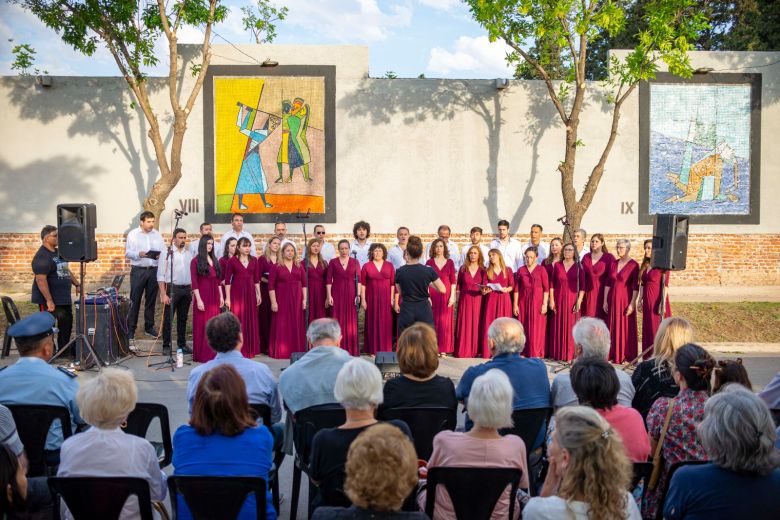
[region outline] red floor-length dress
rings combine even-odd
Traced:
[[[570,361],[574,355],[574,341],[572,333],[572,328],[581,316],[579,312],[573,312],[578,296],[578,275],[579,277],[579,289],[584,290],[584,271],[574,262],[567,271],[562,261],[555,264],[553,270],[552,286],[555,300],[555,311],[551,319],[552,323],[550,343],[551,347],[550,359]]]
[[[230,286],[230,309],[238,318],[241,323],[243,340],[242,353],[244,357],[251,358],[259,354],[259,333],[258,314],[256,302],[256,293],[255,284],[260,282],[257,278],[256,258],[249,256],[249,264],[245,267],[240,261],[238,256],[234,256],[226,263],[225,284]]]
[[[222,292],[223,298],[226,298],[226,293],[224,288],[227,266],[229,259],[225,257],[220,257],[218,260],[220,267],[221,276],[220,279],[220,288]]]
[[[671,311],[668,294],[666,298],[664,314],[662,318],[658,311],[661,300],[661,282],[662,271],[658,269],[648,269],[641,275],[641,281],[643,289],[642,308],[642,343],[643,351],[653,345],[655,336],[661,321],[666,317],[671,316]],[[667,270],[665,278],[665,285],[668,287],[670,273]]]
[[[479,285],[485,284],[485,268],[479,267],[473,276],[466,266],[459,270],[457,279],[458,299],[458,307],[456,327],[456,335],[455,356],[461,358],[474,358],[481,349],[480,326],[482,302],[483,297]]]
[[[260,280],[261,294],[262,301],[259,307],[259,337],[260,351],[264,354],[268,354],[272,310],[271,312],[270,298],[268,292],[268,279],[270,275],[270,271],[276,264],[262,255],[258,260],[258,279]]]
[[[326,299],[326,290],[327,266],[324,261],[318,263],[316,267],[309,262],[307,269],[308,278],[307,283],[309,299],[309,323],[316,319],[323,318],[328,316],[325,305]]]
[[[221,277],[217,275],[215,267],[209,265],[209,276],[202,276],[197,272],[198,258],[196,256],[191,262],[190,269],[192,291],[198,290],[205,309],[200,311],[197,305],[197,301],[193,295],[193,316],[192,321],[193,343],[193,361],[200,362],[207,362],[215,357],[216,352],[209,347],[205,331],[207,321],[212,317],[220,313]]]
[[[545,358],[552,358],[552,353],[553,333],[552,329],[555,315],[549,308],[550,302],[548,298],[548,311],[545,342]],[[542,266],[547,274],[549,287],[553,288],[553,277],[554,267],[557,262],[548,264],[543,262]]]
[[[482,348],[481,350],[483,358],[488,359],[491,357],[487,333],[490,326],[495,319],[502,317],[513,317],[513,309],[511,292],[492,291],[483,296],[482,307],[482,316],[481,320],[482,330],[481,334]],[[514,275],[511,268],[507,267],[504,273],[495,274],[492,280],[485,275],[485,284],[494,283],[500,284],[503,287],[514,288]],[[492,268],[488,266],[488,272]]]
[[[517,271],[515,288],[518,293],[519,319],[523,326],[526,338],[526,346],[522,354],[529,357],[544,357],[548,314],[541,314],[545,294],[549,292],[549,282],[547,273],[543,266],[536,265],[531,272],[526,265],[522,267]]]
[[[294,352],[306,352],[305,331],[302,288],[305,287],[304,271],[302,265],[293,265],[291,269],[280,262],[271,269],[269,279],[269,292],[274,290],[278,307],[278,311],[272,314],[269,342],[269,356],[276,359],[286,359]]]
[[[336,257],[329,262],[326,277],[326,284],[331,286],[331,294],[333,301],[332,316],[340,325],[342,336],[340,347],[346,350],[353,356],[359,355],[357,313],[355,301],[357,295],[355,282],[360,272],[359,261],[349,257],[346,268],[342,267],[340,258]]]
[[[611,268],[608,284],[610,288],[608,295],[608,317],[607,324],[610,331],[611,345],[609,360],[615,363],[621,363],[626,360],[632,360],[637,356],[638,342],[636,312],[627,317],[625,313],[633,295],[633,291],[638,290],[638,278],[639,264],[631,258],[619,271],[617,260]]]
[[[582,306],[582,315],[585,316],[598,318],[606,322],[607,316],[603,309],[604,293],[611,266],[615,261],[614,255],[604,252],[595,264],[592,259],[592,253],[587,253],[582,260],[582,266],[585,276],[585,294]]]
[[[448,258],[443,267],[439,269],[434,259],[429,259],[425,264],[432,267],[444,284],[446,289],[445,293],[440,293],[434,288],[429,288],[429,293],[431,300],[439,352],[442,353],[454,353],[454,306],[447,306],[452,293],[455,289],[455,285],[457,278],[454,262]]]
[[[373,261],[368,261],[361,269],[360,283],[365,287],[366,305],[364,335],[364,352],[372,355],[378,352],[392,350],[392,328],[391,299],[391,290],[394,286],[394,268],[390,262],[384,261],[381,268],[377,268]]]

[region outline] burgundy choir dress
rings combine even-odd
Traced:
[[[323,318],[328,316],[325,305],[326,299],[326,288],[327,266],[324,262],[318,262],[316,267],[312,264],[308,264],[307,270],[308,278],[307,283],[309,299],[309,323],[316,319]]]
[[[340,258],[336,257],[329,262],[326,275],[326,284],[331,286],[331,294],[333,301],[332,316],[340,325],[342,336],[340,347],[346,350],[353,356],[359,355],[358,332],[356,301],[356,280],[359,276],[360,270],[359,262],[354,258],[349,257],[346,269],[342,266]]]
[[[671,312],[668,294],[666,298],[664,314],[662,318],[658,312],[658,310],[661,300],[661,290],[660,283],[662,271],[658,269],[647,269],[641,276],[641,281],[643,289],[642,308],[642,343],[643,351],[653,345],[655,336],[661,321],[665,318],[671,316]],[[665,278],[665,285],[668,287],[670,273],[667,271]]]
[[[269,277],[269,292],[274,290],[278,309],[277,313],[272,312],[272,316],[269,340],[269,356],[276,359],[284,359],[289,358],[293,352],[306,352],[306,347],[303,302],[303,294],[302,289],[305,285],[303,265],[294,265],[290,269],[280,261],[271,269]]]
[[[225,257],[221,257],[218,259],[221,273],[220,282],[220,290],[222,291],[223,299],[227,298],[226,297],[225,287],[225,278],[226,274],[227,266],[229,259]]]
[[[481,320],[482,330],[480,339],[482,343],[482,357],[488,360],[491,356],[487,333],[490,326],[495,319],[502,317],[513,317],[513,309],[511,293],[492,291],[483,296],[482,307],[482,316]],[[499,284],[503,287],[514,288],[514,276],[511,268],[507,267],[504,272],[493,276],[492,280],[488,278],[486,272],[484,284],[495,283]],[[488,272],[492,268],[488,266]]]
[[[454,353],[454,306],[450,307],[448,305],[453,290],[455,290],[455,285],[457,277],[454,262],[448,258],[442,269],[439,269],[434,259],[429,259],[425,264],[432,267],[444,284],[446,289],[445,294],[439,293],[435,288],[429,288],[429,293],[431,300],[439,352],[442,353]]]
[[[380,351],[392,351],[392,335],[391,290],[394,286],[394,268],[390,262],[384,261],[380,269],[377,268],[373,261],[369,261],[361,268],[360,282],[365,288],[366,304],[364,332],[364,352],[373,355]]]
[[[597,262],[593,263],[592,257],[592,253],[587,253],[582,260],[582,265],[585,275],[585,294],[582,306],[582,315],[585,316],[598,318],[606,322],[607,316],[603,309],[604,293],[611,266],[615,261],[614,255],[607,253],[603,253]]]
[[[580,290],[584,290],[585,279],[583,270],[574,262],[567,271],[562,261],[555,263],[553,270],[552,286],[555,300],[555,312],[551,317],[552,325],[551,332],[552,333],[550,359],[569,361],[574,357],[574,341],[572,333],[572,328],[581,316],[580,312],[574,313],[573,309],[577,302],[578,274]]]
[[[238,256],[234,256],[227,262],[225,276],[225,284],[230,286],[230,309],[238,318],[241,323],[243,339],[242,353],[244,357],[251,358],[259,354],[259,334],[255,284],[260,282],[257,278],[256,258],[249,256],[249,264],[245,267],[240,261]]]
[[[269,349],[269,343],[271,320],[272,311],[271,310],[270,299],[268,291],[268,279],[272,267],[276,264],[262,255],[258,260],[258,279],[260,280],[261,296],[261,304],[259,307],[259,341],[261,353],[268,355]]]
[[[547,320],[548,315],[541,312],[545,294],[549,292],[549,280],[545,268],[537,264],[531,272],[526,265],[522,267],[517,271],[515,288],[518,293],[519,320],[523,326],[526,338],[526,346],[522,354],[529,357],[544,357],[546,336]]]
[[[617,261],[611,266],[608,284],[610,288],[608,296],[608,317],[607,324],[610,331],[611,345],[609,360],[615,363],[621,363],[626,360],[632,360],[637,356],[638,344],[636,311],[629,316],[624,315],[634,293],[638,289],[638,278],[639,264],[631,258],[619,271]]]
[[[474,358],[481,349],[481,311],[483,298],[479,285],[485,284],[485,268],[479,267],[473,277],[468,268],[464,266],[459,270],[457,279],[458,299],[459,297],[456,328],[456,335],[455,356],[461,358]]]
[[[544,358],[551,358],[552,356],[553,333],[552,329],[555,315],[549,308],[550,302],[548,298],[548,311],[545,344],[545,351]],[[547,274],[549,287],[553,288],[553,277],[554,267],[557,262],[549,264],[543,262],[542,266]]]
[[[204,305],[204,311],[199,310],[194,295],[192,300],[193,310],[192,326],[193,336],[193,361],[200,362],[206,362],[214,358],[216,354],[209,346],[206,335],[206,323],[212,317],[220,313],[221,285],[221,276],[217,276],[214,266],[209,266],[209,276],[200,275],[197,268],[198,260],[197,255],[191,262],[190,266],[192,290],[197,290]]]

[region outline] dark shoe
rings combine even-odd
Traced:
[[[184,346],[185,347],[180,347],[184,355],[185,354],[191,355],[193,352],[191,348]]]
[[[163,346],[162,351],[163,355],[167,356],[171,355],[171,347],[169,346]]]
[[[156,338],[159,334],[158,333],[154,328],[149,328],[151,329],[145,329],[145,333],[148,335]]]

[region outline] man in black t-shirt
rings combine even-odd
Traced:
[[[69,342],[72,330],[73,317],[71,293],[71,286],[78,288],[78,282],[68,268],[68,263],[59,256],[57,248],[58,244],[57,227],[46,224],[41,231],[42,244],[32,260],[32,268],[34,275],[34,280],[32,286],[32,303],[38,304],[41,311],[48,311],[54,315],[59,331],[57,345],[58,349]]]

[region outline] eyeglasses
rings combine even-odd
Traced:
[[[320,235],[325,235],[325,231],[316,231],[315,234]]]

